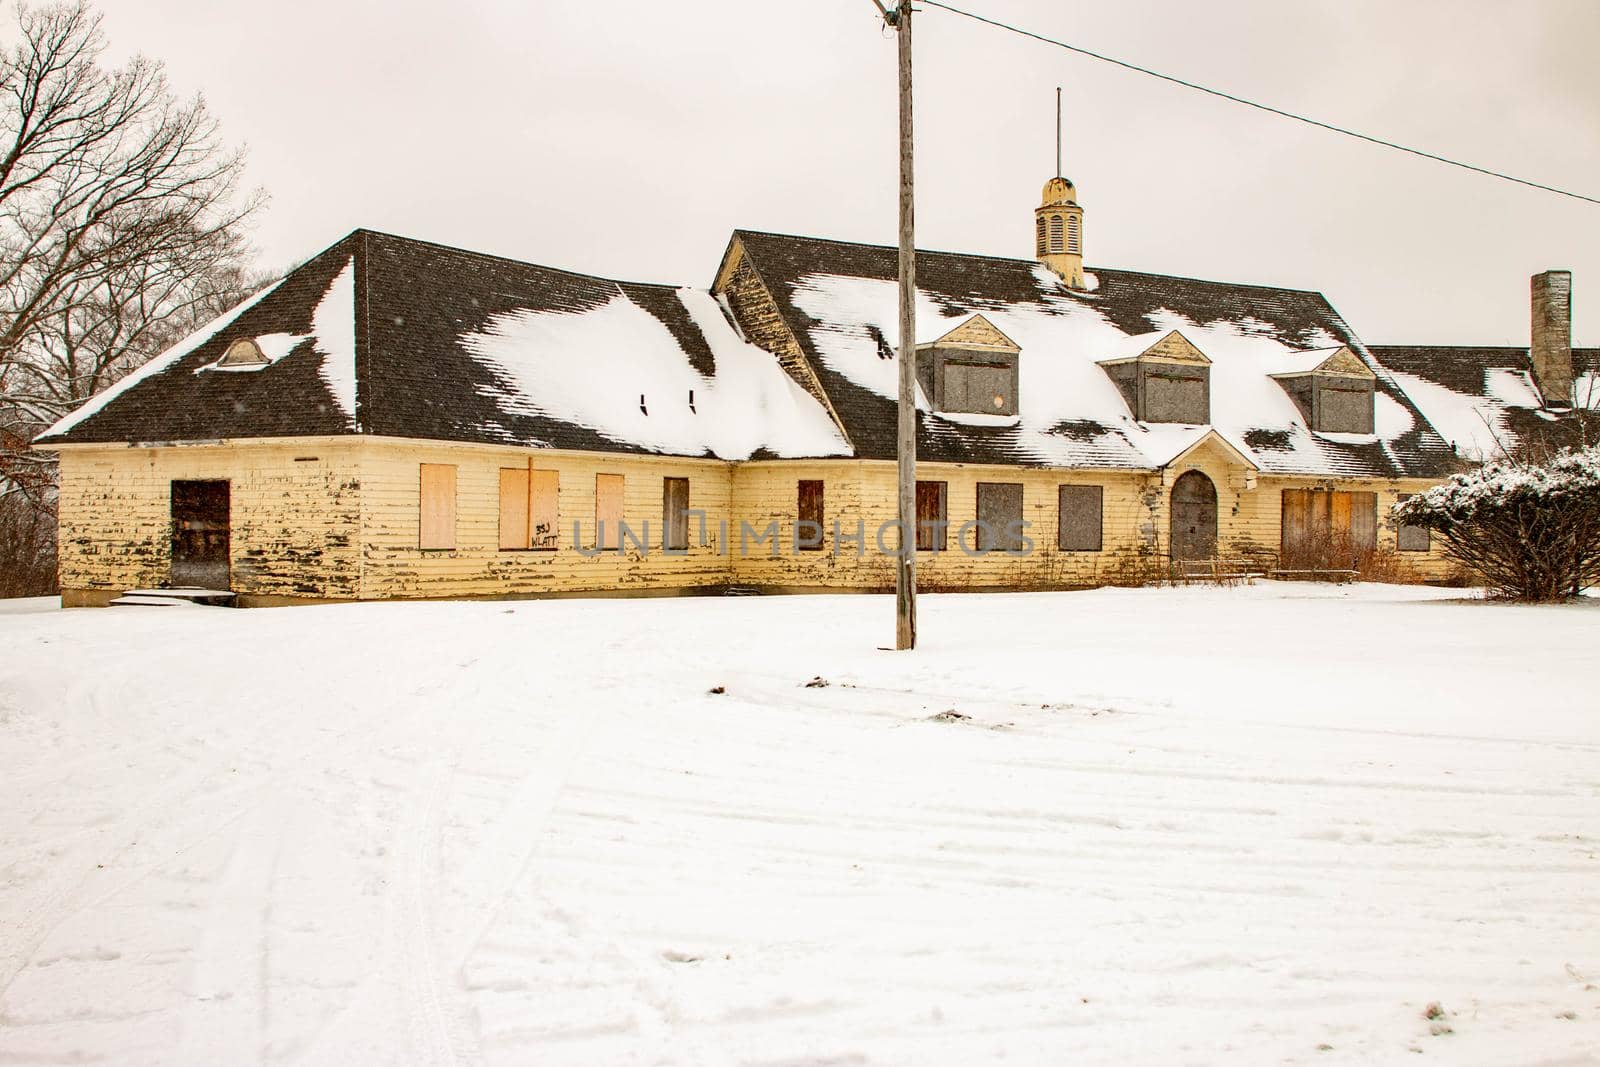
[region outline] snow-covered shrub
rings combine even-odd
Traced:
[[[1523,601],[1552,601],[1571,596],[1600,579],[1600,446],[1560,453],[1542,463],[1510,460],[1487,464],[1395,505],[1394,516],[1401,523],[1427,527],[1442,539],[1443,553],[1480,575],[1492,590]]]

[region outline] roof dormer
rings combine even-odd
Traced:
[[[1210,421],[1210,360],[1179,331],[1173,330],[1165,334],[1146,334],[1127,339],[1126,353],[1099,362],[1116,385],[1138,422],[1207,425]]]
[[[917,346],[917,376],[923,392],[935,412],[1000,416],[1015,416],[1018,411],[1019,358],[1020,347],[981,314],[975,314],[933,342]]]
[[[1315,350],[1304,354],[1302,369],[1271,375],[1293,400],[1312,431],[1320,433],[1372,433],[1374,429],[1375,374],[1347,345],[1332,349]]]

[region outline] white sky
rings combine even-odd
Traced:
[[[251,177],[274,197],[256,235],[267,265],[288,266],[360,225],[609,277],[706,285],[735,226],[893,244],[895,232],[894,43],[867,0],[277,0],[103,0],[114,53],[141,51],[164,60],[180,92],[203,92],[231,139],[249,146]],[[1368,343],[1527,344],[1527,276],[1553,266],[1575,271],[1575,340],[1600,345],[1600,207],[1514,186],[1307,128],[928,9],[917,20],[918,246],[1027,257],[1039,187],[1053,170],[1053,87],[1066,86],[1066,168],[1086,209],[1086,260],[1095,265],[1323,290]],[[1430,150],[1600,197],[1600,82],[1592,73],[1600,5],[1589,0],[1217,0],[1065,4],[1058,0],[967,0],[963,6],[1160,70]]]

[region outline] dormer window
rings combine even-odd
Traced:
[[[1153,334],[1130,338],[1127,346],[1134,354],[1106,360],[1100,363],[1122,394],[1135,418],[1142,423],[1209,424],[1209,382],[1210,360],[1177,330],[1161,336]]]
[[[923,392],[934,411],[969,415],[1014,416],[1018,413],[1019,347],[981,315],[975,315],[934,342],[917,346],[917,375]]]
[[[270,361],[255,341],[246,337],[235,341],[228,348],[217,366],[224,367],[241,367],[262,366]]]
[[[1295,403],[1312,432],[1371,434],[1374,430],[1375,374],[1345,345],[1329,353],[1325,350],[1305,355],[1316,362],[1303,371],[1272,375]]]
[[[943,361],[938,410],[950,412],[1007,415],[1016,414],[1016,369],[1015,364],[966,362],[950,358]],[[965,353],[950,353],[955,356]]]

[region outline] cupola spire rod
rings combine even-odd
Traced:
[[[1056,91],[1056,177],[1062,177],[1062,118],[1061,87],[1057,86]]]

